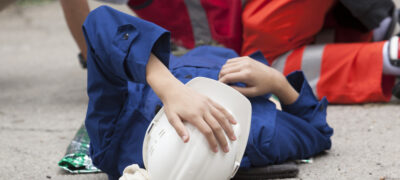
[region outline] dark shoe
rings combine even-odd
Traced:
[[[297,164],[293,162],[289,162],[287,163],[276,165],[271,165],[263,167],[252,168],[246,169],[239,169],[235,176],[232,180],[263,180],[267,179],[286,178],[293,178],[297,176],[299,171]]]
[[[392,92],[393,96],[394,96],[399,99],[400,99],[400,82],[399,82],[393,87]]]
[[[82,53],[79,53],[78,56],[80,64],[83,69],[86,69],[87,68],[87,64],[86,60],[83,56]]]

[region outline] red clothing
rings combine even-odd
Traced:
[[[311,46],[303,46],[294,50],[288,54],[286,59],[282,59],[278,58],[277,61],[284,61],[284,67],[282,72],[286,75],[296,70],[303,70],[315,93],[318,98],[326,97],[332,103],[341,103],[350,104],[355,103],[374,102],[389,101],[391,97],[391,90],[395,81],[393,76],[382,76],[382,50],[384,42],[376,42],[374,43],[341,43],[321,45],[321,56],[315,59],[305,59],[307,48]],[[310,68],[309,60],[315,63],[315,61],[320,61],[318,75],[311,75],[307,77],[310,71],[314,71],[318,68]],[[316,84],[313,84],[313,79]]]
[[[160,0],[156,1],[142,0],[131,0],[128,4],[135,13],[140,17],[146,20],[153,22],[170,31],[172,40],[176,44],[189,49],[193,48],[197,45],[211,44],[215,42],[223,45],[234,50],[239,53],[241,48],[242,40],[242,27],[241,22],[242,4],[242,0],[198,0],[194,1],[182,0]]]
[[[316,46],[306,46],[313,42],[317,33],[321,31],[325,23],[325,19],[326,15],[335,2],[335,0],[327,0],[323,1],[315,0],[294,1],[288,0],[270,1],[248,0],[243,12],[242,19],[244,33],[243,38],[242,55],[247,55],[259,48],[267,58],[270,63],[285,74],[298,70],[303,70],[317,97],[321,98],[326,96],[329,101],[335,103],[355,103],[389,101],[391,96],[390,90],[392,89],[394,82],[394,77],[384,77],[382,74],[382,54],[383,42],[371,43],[372,42],[340,44],[332,44]],[[335,42],[351,41],[361,41],[370,40],[372,34],[368,33],[362,33],[355,30],[338,27],[335,32]]]
[[[271,65],[286,75],[295,70],[303,70],[313,89],[315,95],[320,98],[326,96],[331,103],[355,103],[388,101],[391,96],[390,92],[394,83],[394,78],[382,75],[382,43],[370,43],[372,33],[362,33],[357,30],[338,26],[329,15],[330,10],[337,0],[304,0],[300,1],[286,0],[202,0],[198,1],[182,0],[160,0],[156,1],[146,0],[130,0],[129,5],[141,18],[151,21],[171,31],[172,40],[174,43],[189,49],[193,48],[197,45],[219,43],[244,55],[248,55],[260,49]],[[332,44],[317,46],[308,46],[315,42],[315,36],[325,27],[334,28],[335,36],[331,42],[363,42],[365,43],[337,44]]]
[[[260,49],[266,57],[267,59],[271,60],[288,51],[310,43],[314,40],[314,36],[321,30],[324,24],[325,16],[334,3],[334,0],[305,0],[301,1],[285,0],[248,0],[244,8],[242,16],[243,30],[243,44],[241,54],[246,55]]]

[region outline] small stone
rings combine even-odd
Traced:
[[[51,179],[51,176],[49,175],[46,176],[47,179]]]

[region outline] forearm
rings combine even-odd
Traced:
[[[177,87],[180,87],[184,85],[177,79],[173,76],[173,75],[163,63],[153,54],[151,54],[148,63],[146,67],[146,79],[147,83],[151,86],[154,91],[162,101],[164,101],[167,95],[166,94]]]
[[[89,6],[87,0],[60,0],[61,6],[62,6],[65,18],[70,31],[81,52],[85,59],[87,58],[86,55],[87,48],[85,42],[85,41],[82,30],[82,26],[86,18],[90,11]]]

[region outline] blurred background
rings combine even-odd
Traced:
[[[67,173],[57,166],[58,161],[62,158],[68,145],[78,129],[84,121],[88,99],[86,93],[86,71],[79,66],[77,55],[79,51],[67,27],[59,2],[55,0],[0,0],[0,163],[0,179],[108,179],[103,173],[74,175]],[[400,179],[400,107],[398,102],[382,104],[342,105],[331,105],[328,109],[328,122],[335,130],[332,150],[315,158],[312,164],[301,164],[298,179]],[[125,5],[110,5],[131,15],[132,11]],[[104,3],[89,1],[91,10]],[[395,0],[398,5],[400,0]]]

